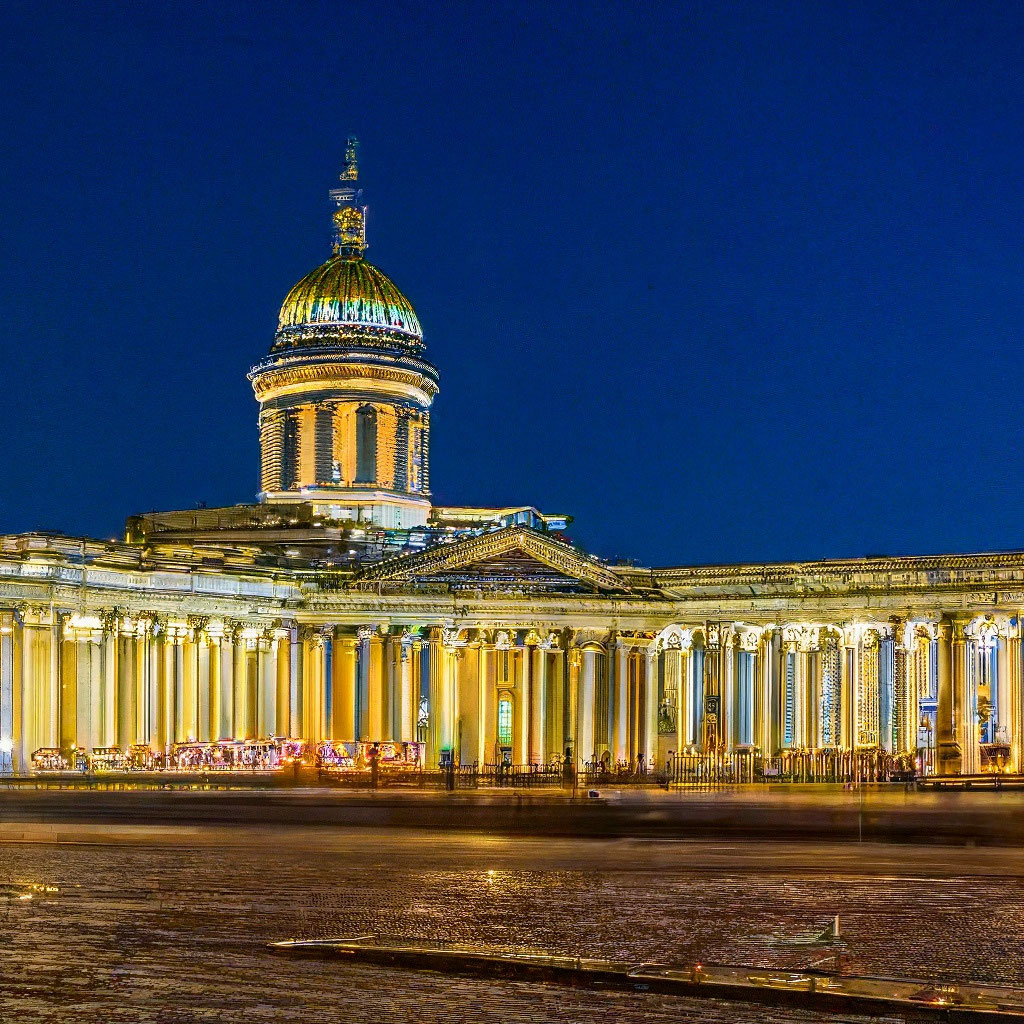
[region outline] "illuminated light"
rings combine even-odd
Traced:
[[[0,739],[0,753],[9,754],[13,751],[13,744],[10,738],[6,738]]]

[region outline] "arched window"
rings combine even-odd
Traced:
[[[357,459],[355,483],[375,483],[377,478],[377,412],[372,406],[362,406],[356,412],[356,449]]]
[[[512,700],[507,696],[502,696],[499,700],[497,714],[497,738],[499,747],[511,747],[513,740],[513,715]]]

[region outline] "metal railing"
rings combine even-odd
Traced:
[[[753,751],[676,754],[666,763],[665,778],[667,784],[674,787],[709,790],[719,789],[725,786],[756,783],[813,783],[902,782],[911,781],[915,776],[913,759],[876,750],[862,751],[819,750],[815,751],[787,751],[771,757],[765,757]]]

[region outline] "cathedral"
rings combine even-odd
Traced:
[[[796,762],[841,776],[840,766],[888,764],[935,776],[1024,771],[1021,615],[1024,608],[1024,552],[661,568],[608,564],[566,541],[568,518],[527,506],[503,508],[441,507],[431,503],[430,426],[439,379],[414,307],[390,279],[366,259],[366,212],[354,139],[349,141],[339,187],[331,191],[334,253],[287,292],[269,351],[248,373],[259,409],[259,493],[256,503],[132,516],[119,543],[37,532],[0,537],[0,758],[7,773],[82,768],[273,766],[298,755],[344,769],[375,760],[407,765],[591,766],[648,772],[683,756],[740,758],[766,776]]]

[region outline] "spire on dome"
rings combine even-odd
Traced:
[[[356,184],[358,177],[358,140],[353,135],[347,139],[343,172],[340,176],[341,187],[331,190],[330,197],[336,208],[333,215],[334,231],[334,253],[348,259],[360,259],[367,248],[365,228],[366,208],[363,202],[363,192]]]
[[[358,177],[358,164],[357,160],[358,140],[355,136],[350,136],[347,140],[344,169],[341,175],[341,181],[355,181]]]

